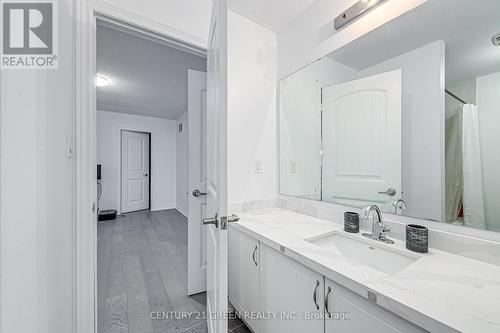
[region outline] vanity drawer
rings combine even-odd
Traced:
[[[326,279],[325,286],[325,307],[327,314],[325,324],[325,333],[351,332],[390,333],[423,333],[427,332],[398,316],[390,312],[328,279]]]

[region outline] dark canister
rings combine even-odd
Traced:
[[[406,226],[406,248],[412,251],[420,253],[428,253],[428,228],[418,225],[410,224]]]
[[[344,229],[346,232],[353,233],[359,233],[359,215],[358,213],[350,212],[345,212],[344,215]]]

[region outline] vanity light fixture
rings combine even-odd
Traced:
[[[357,19],[369,11],[387,0],[360,0],[355,4],[335,18],[334,23],[335,30],[339,30]]]
[[[108,86],[112,84],[111,80],[105,76],[98,74],[97,74],[95,79],[95,83],[97,87],[104,87]]]

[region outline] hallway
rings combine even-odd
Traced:
[[[151,313],[175,311],[184,312],[205,312],[205,294],[187,297],[187,219],[176,210],[154,212],[144,211],[126,214],[126,216],[110,222],[98,222],[98,329],[98,333],[111,332],[206,332],[205,320],[194,318],[177,320],[173,319],[151,320]]]
[[[204,294],[187,297],[187,218],[174,209],[164,211],[143,211],[125,214],[125,216],[109,222],[99,222],[97,230],[97,283],[98,333],[121,332],[142,333],[207,332],[206,323],[203,317],[206,307],[206,298]],[[243,333],[249,331],[240,319],[229,320],[229,333]],[[152,319],[151,314],[172,312],[176,311],[178,316],[184,316],[184,318],[168,318]]]

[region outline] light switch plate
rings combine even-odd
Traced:
[[[73,139],[72,134],[71,132],[67,132],[67,141],[66,154],[67,158],[72,158],[73,156]]]
[[[291,159],[290,164],[290,173],[292,174],[296,174],[297,172],[296,165],[295,161],[292,161]]]
[[[254,160],[254,164],[253,171],[254,174],[262,174],[263,170],[263,162],[260,160]]]

